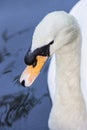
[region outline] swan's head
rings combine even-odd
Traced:
[[[33,36],[32,45],[30,49],[27,53],[25,57],[25,62],[27,65],[26,69],[24,71],[21,76],[20,81],[21,82],[23,86],[29,87],[32,84],[39,74],[48,57],[52,55],[53,53],[58,52],[58,50],[64,46],[64,45],[69,44],[70,44],[72,40],[75,40],[78,35],[79,31],[79,28],[77,23],[74,17],[69,14],[66,13],[62,11],[56,11],[58,12],[53,12],[44,17],[43,19],[37,26],[34,32]]]

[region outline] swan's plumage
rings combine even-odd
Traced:
[[[47,78],[48,84],[50,95],[52,102],[53,104],[55,93],[56,89],[55,91],[56,87],[55,89],[56,83],[56,64],[55,53],[52,57],[49,67],[48,74],[48,78],[47,76],[48,80]]]
[[[31,51],[35,50],[35,49],[44,45],[46,45],[50,42],[54,40],[54,44],[53,43],[51,47],[50,45],[50,50],[51,56],[55,51],[56,50],[62,46],[62,44],[66,44],[67,40],[69,40],[67,41],[71,40],[70,36],[69,35],[72,35],[72,31],[70,34],[70,29],[74,31],[75,31],[73,27],[74,26],[75,28],[75,26],[77,27],[78,25],[76,21],[73,17],[73,16],[67,14],[66,12],[62,11],[57,11],[50,13],[44,17],[40,23],[36,26],[33,36],[32,44],[31,49]],[[67,32],[68,35],[67,35],[67,37],[62,38],[62,35],[65,35],[66,37],[65,33]],[[59,41],[59,44],[56,44],[56,40]],[[77,33],[76,31],[75,33]],[[53,45],[55,44],[55,46]],[[78,28],[79,30],[79,27]]]
[[[80,0],[72,9],[70,13],[71,14],[77,19],[81,29],[82,35],[82,41],[81,56],[81,87],[83,95],[85,100],[86,106],[87,108],[87,0]]]

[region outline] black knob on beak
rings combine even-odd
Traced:
[[[25,56],[24,61],[26,65],[32,65],[34,62],[36,56],[35,55],[32,51],[32,54],[31,52],[27,52],[27,54]]]

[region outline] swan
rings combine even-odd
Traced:
[[[32,41],[32,45],[30,49],[28,51],[24,59],[27,66],[23,72],[20,78],[20,82],[23,86],[28,87],[33,83],[38,76],[41,70],[48,58],[49,57],[51,56],[52,58],[49,68],[48,73],[48,86],[52,103],[52,108],[49,116],[48,125],[50,130],[87,130],[87,115],[86,106],[83,95],[81,90],[80,75],[81,45],[81,31],[76,19],[71,15],[63,11],[56,11],[50,13],[44,17],[42,21],[36,26],[33,36]]]
[[[71,9],[70,14],[74,16],[77,20],[80,26],[82,34],[82,40],[81,55],[81,87],[82,85],[81,89],[85,100],[86,106],[87,109],[87,68],[86,70],[87,66],[87,59],[86,61],[87,57],[87,12],[86,14],[87,10],[87,0],[81,0]]]

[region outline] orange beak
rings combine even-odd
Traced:
[[[21,84],[24,80],[25,86],[26,87],[28,87],[32,85],[32,84],[38,76],[42,68],[47,60],[48,57],[42,56],[37,56],[36,59],[37,59],[37,63],[35,67],[32,66],[34,65],[27,66],[23,72],[20,78],[20,82]]]

